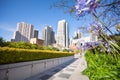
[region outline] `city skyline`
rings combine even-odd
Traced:
[[[16,28],[16,23],[19,22],[24,22],[29,23],[34,25],[35,29],[39,30],[39,34],[38,38],[41,38],[42,32],[41,30],[44,28],[44,25],[51,25],[53,29],[55,32],[56,34],[57,28],[57,22],[60,20],[65,19],[69,24],[70,39],[71,38],[73,37],[74,31],[76,31],[78,27],[83,26],[88,26],[87,21],[85,20],[89,19],[89,17],[82,20],[77,20],[72,16],[69,14],[64,14],[64,12],[63,11],[56,8],[50,9],[50,6],[55,2],[53,1],[58,1],[56,0],[49,0],[51,1],[45,0],[35,0],[37,1],[31,0],[19,0],[21,1],[17,0],[1,0],[0,3],[0,12],[1,10],[0,18],[1,16],[0,21],[0,37],[3,37],[6,41],[10,41],[11,38]],[[88,20],[91,21],[93,20]]]

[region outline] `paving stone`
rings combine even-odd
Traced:
[[[82,65],[79,65],[84,61],[85,61],[84,57],[78,59],[74,59],[68,62],[58,66],[57,67],[52,69],[53,70],[50,70],[45,73],[44,73],[38,77],[36,78],[38,79],[29,79],[32,80],[89,80],[89,78],[88,77],[81,74],[81,70],[84,70],[87,65],[86,66]]]
[[[47,80],[54,80],[55,78],[55,76],[52,76],[52,77]]]
[[[68,68],[65,70],[70,71],[74,71],[74,69],[70,69]]]
[[[78,65],[80,63],[75,63],[72,65]]]
[[[71,66],[69,67],[77,68],[77,66]]]
[[[70,74],[62,73],[58,75],[59,77],[68,79],[71,75]]]

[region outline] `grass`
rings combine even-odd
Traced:
[[[27,61],[40,60],[47,59],[56,58],[63,57],[72,56],[73,54],[74,53],[62,52],[53,51],[43,50],[37,50],[23,49],[10,48],[6,47],[0,47],[0,64],[5,64],[12,63],[23,62]]]
[[[114,54],[104,54],[106,53],[96,51],[96,54],[93,54],[92,51],[87,51],[85,55],[86,56],[87,64],[88,68],[87,66],[87,69],[82,73],[88,76],[90,80],[120,80],[120,56],[119,54],[115,54],[117,55],[117,61],[115,58],[113,55]]]

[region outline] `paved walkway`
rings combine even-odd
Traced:
[[[86,76],[81,74],[81,72],[87,68],[87,65],[84,55],[79,58],[77,59],[74,59],[68,62],[58,66],[43,73],[31,78],[27,79],[28,80],[88,80],[90,79]]]

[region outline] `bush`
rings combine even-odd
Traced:
[[[69,50],[65,49],[64,48],[63,52],[69,52]]]
[[[106,54],[103,52],[96,51],[96,54],[95,54],[90,50],[86,52],[85,57],[86,55],[87,65],[88,63],[87,67],[88,65],[87,69],[82,73],[88,76],[90,80],[120,80],[120,55],[118,54],[110,54]],[[115,55],[118,57],[116,58],[115,59]]]
[[[53,51],[43,50],[37,50],[33,49],[35,50],[25,49],[20,49],[12,48],[4,47],[0,47],[0,64],[14,63],[18,62],[31,61],[36,60],[40,60],[54,58],[65,57],[74,55],[72,54],[74,53],[60,52]]]
[[[27,49],[34,49],[43,50],[47,50],[58,51],[60,50],[56,48],[51,46],[46,46],[33,44],[25,42],[6,42],[6,46],[5,44],[6,47],[14,48]]]
[[[5,46],[5,41],[1,36],[0,38],[0,45],[1,47]]]
[[[37,49],[37,45],[31,44],[32,43],[22,42],[12,42],[7,46],[9,47],[16,48],[29,49]]]
[[[7,47],[14,48],[27,49],[33,49],[46,50],[58,51],[60,50],[52,46],[46,46],[33,44],[26,42],[5,42],[5,41],[1,36],[0,39],[0,47]]]

